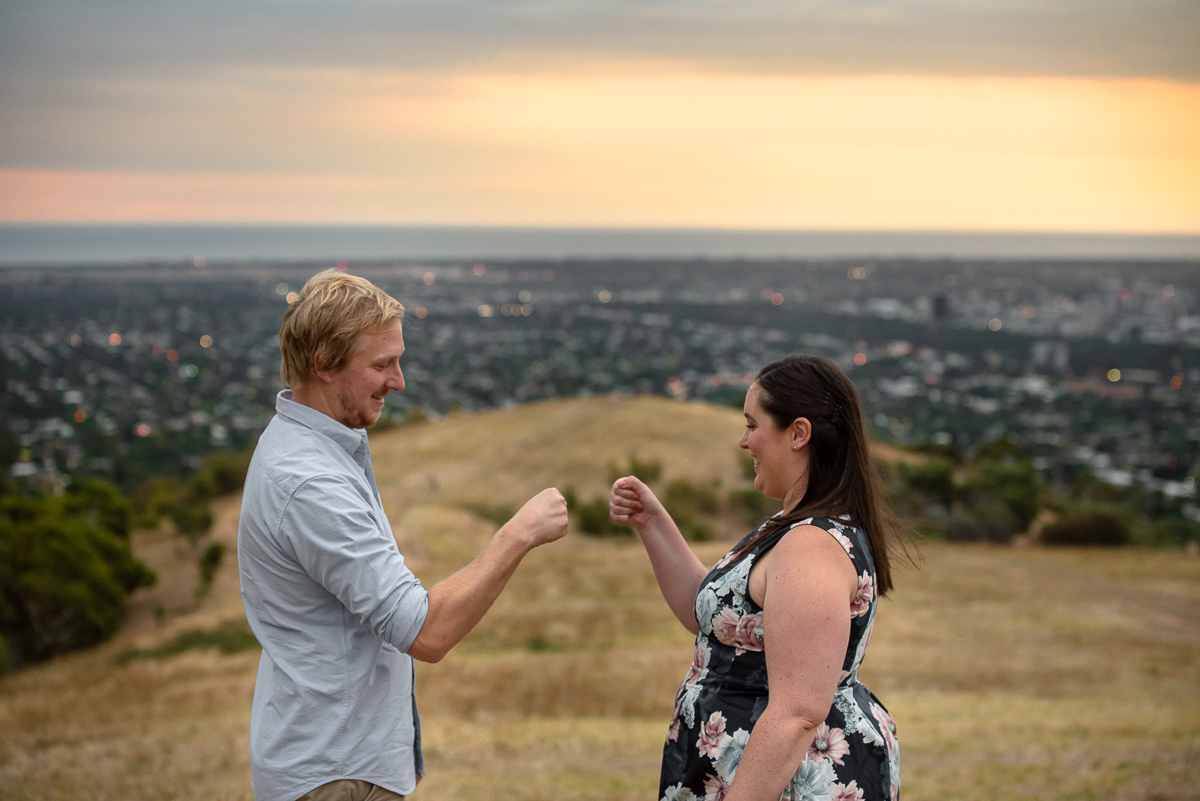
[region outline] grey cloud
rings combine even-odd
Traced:
[[[587,58],[678,59],[718,70],[821,74],[895,73],[957,75],[1155,77],[1200,80],[1200,3],[1195,0],[795,0],[699,0],[507,2],[503,0],[276,2],[125,0],[74,2],[0,0],[0,164],[23,167],[170,166],[180,169],[240,164],[231,142],[218,147],[219,132],[188,128],[188,114],[245,106],[245,97],[270,91],[264,75],[314,69],[469,71],[481,69],[520,69]],[[245,155],[246,164],[262,164],[262,154]]]
[[[54,81],[99,74],[133,77],[149,70],[172,73],[202,70],[215,64],[299,68],[445,69],[557,54],[679,58],[730,68],[829,73],[897,72],[951,74],[1134,76],[1200,78],[1200,4],[1194,0],[992,0],[796,0],[605,2],[506,2],[502,0],[448,0],[444,2],[312,2],[238,3],[210,0],[203,2],[7,2],[0,13],[0,66]]]

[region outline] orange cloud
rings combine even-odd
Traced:
[[[306,73],[289,78],[298,89],[279,93],[256,126],[224,127],[239,134],[227,146],[252,155],[289,153],[288,163],[263,172],[0,171],[0,219],[9,222],[291,222],[750,227],[757,228],[1005,229],[1156,232],[1200,232],[1200,85],[1167,81],[1023,78],[831,77],[711,74],[660,66],[622,65],[578,73],[423,77],[349,72]],[[223,127],[217,109],[205,130]]]

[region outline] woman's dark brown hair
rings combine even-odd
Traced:
[[[892,588],[890,557],[899,543],[895,521],[879,490],[879,481],[863,425],[861,403],[853,383],[839,367],[827,360],[815,356],[792,355],[763,367],[756,380],[761,389],[759,401],[777,428],[785,428],[799,418],[807,418],[811,425],[807,489],[798,504],[770,520],[738,551],[740,557],[772,534],[809,517],[844,518],[866,532],[874,560],[878,590],[881,596]]]

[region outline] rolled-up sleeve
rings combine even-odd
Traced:
[[[379,511],[346,479],[336,476],[317,476],[298,487],[286,505],[278,528],[281,545],[291,552],[296,561],[309,576],[334,596],[373,633],[403,652],[407,652],[418,635],[428,614],[427,592],[407,566],[387,525],[378,519]]]

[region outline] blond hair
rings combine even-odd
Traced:
[[[280,372],[284,384],[291,388],[297,388],[313,378],[317,371],[335,371],[343,367],[352,355],[361,333],[383,330],[392,321],[402,320],[404,308],[400,303],[363,278],[330,269],[313,276],[304,286],[297,300],[288,307],[279,336],[282,359]]]

